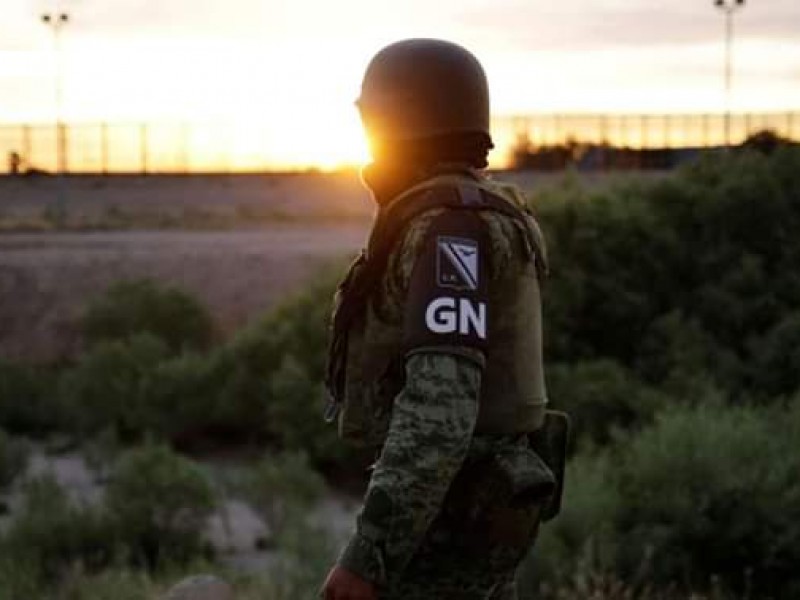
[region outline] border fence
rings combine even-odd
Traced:
[[[257,125],[247,126],[218,123],[144,123],[21,124],[0,126],[0,173],[20,172],[113,173],[171,173],[260,172],[286,168],[286,164],[268,130]],[[757,132],[769,131],[782,138],[800,141],[800,110],[771,113],[739,113],[730,115],[730,141],[725,139],[725,116],[720,114],[538,114],[495,118],[493,124],[496,149],[492,166],[505,167],[514,164],[515,152],[574,145],[636,150],[652,150],[717,147],[740,143]],[[318,168],[318,164],[292,164],[293,169]]]

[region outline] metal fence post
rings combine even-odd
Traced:
[[[69,172],[68,141],[68,125],[62,122],[57,124],[57,131],[59,150],[58,160],[59,162],[58,169],[60,173],[67,173]]]
[[[32,164],[32,145],[31,126],[26,124],[22,126],[22,158],[25,163],[26,168],[30,168]]]
[[[100,124],[101,158],[101,171],[103,175],[108,175],[108,127],[106,121]]]
[[[146,123],[142,123],[140,126],[140,170],[142,174],[148,174],[148,140],[147,136],[148,132]]]
[[[179,164],[177,170],[182,173],[186,174],[190,171],[188,148],[189,129],[188,124],[184,122],[180,125],[179,142]]]

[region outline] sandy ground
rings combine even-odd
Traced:
[[[178,285],[195,295],[208,307],[223,333],[229,333],[267,310],[287,294],[302,287],[325,262],[353,255],[364,242],[369,224],[362,222],[336,225],[274,225],[255,230],[226,232],[103,232],[0,235],[0,357],[17,360],[52,360],[74,352],[77,342],[76,323],[86,303],[116,280],[147,277]]]

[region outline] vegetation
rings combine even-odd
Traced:
[[[625,179],[612,189],[584,189],[576,177],[530,200],[549,241],[552,273],[545,292],[547,376],[552,404],[571,413],[575,427],[563,514],[544,526],[534,555],[520,573],[522,598],[794,598],[800,594],[800,150],[772,147],[768,156],[754,151],[707,157],[658,180]],[[23,507],[0,542],[0,589],[20,590],[13,597],[42,597],[41,586],[57,580],[76,592],[72,598],[93,597],[85,589],[161,590],[162,563],[210,557],[196,532],[215,500],[200,471],[167,447],[193,451],[205,445],[234,443],[271,454],[242,480],[237,492],[255,505],[271,526],[270,546],[285,550],[268,580],[237,579],[245,597],[311,598],[333,550],[325,536],[302,518],[322,490],[313,468],[337,474],[356,463],[320,419],[328,307],[338,269],[330,269],[303,293],[217,346],[204,312],[188,297],[164,292],[152,283],[119,286],[90,306],[83,321],[86,353],[57,372],[0,363],[0,426],[12,435],[41,435],[54,430],[94,441],[89,446],[98,463],[106,460],[111,484],[100,508],[80,506],[53,488],[53,482],[30,482]],[[16,473],[0,438],[0,473]],[[130,568],[145,565],[153,572],[143,577]],[[41,526],[30,515],[48,513]],[[45,539],[44,530],[63,531]]]
[[[15,478],[24,471],[28,457],[28,446],[22,441],[13,439],[0,428],[0,492],[8,488]]]
[[[174,453],[165,446],[146,444],[123,455],[112,475],[106,494],[106,505],[114,527],[124,542],[132,562],[154,569],[160,563],[185,562],[202,553],[201,532],[216,503],[213,491],[205,475],[192,462]]]
[[[162,287],[149,280],[120,281],[111,286],[103,296],[90,303],[81,320],[81,327],[85,341],[89,344],[106,341],[125,340],[133,335],[147,333],[156,336],[173,351],[192,348],[201,349],[208,347],[213,338],[213,320],[202,305],[182,290],[172,287]]]
[[[56,377],[53,373],[40,367],[13,364],[0,360],[0,427],[10,432],[34,436],[40,436],[64,425],[61,421],[61,415],[53,389]]]

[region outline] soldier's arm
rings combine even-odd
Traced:
[[[380,458],[372,475],[356,533],[340,558],[340,565],[380,585],[395,577],[408,562],[440,508],[445,495],[468,450],[477,415],[481,369],[471,360],[460,355],[426,351],[412,354],[406,362],[407,384],[395,401],[389,433]]]
[[[479,331],[481,323],[472,323],[460,328],[458,306],[462,299],[471,302],[477,316],[485,287],[479,280],[485,275],[476,267],[479,256],[468,257],[460,270],[444,264],[440,242],[455,243],[462,239],[464,251],[480,250],[479,232],[470,233],[470,227],[441,218],[424,219],[408,233],[399,254],[390,266],[397,288],[388,290],[388,302],[400,297],[409,348],[405,365],[405,386],[395,400],[388,436],[370,482],[356,532],[340,558],[339,565],[379,585],[395,579],[411,558],[440,509],[449,486],[461,466],[468,451],[477,418],[483,361],[483,346],[486,330]],[[441,315],[429,309],[431,303],[446,297]]]

